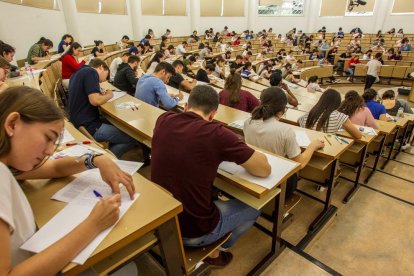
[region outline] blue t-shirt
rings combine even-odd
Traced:
[[[242,70],[240,76],[241,74],[241,77],[248,79],[249,79],[250,74],[251,76],[251,71],[249,70]]]
[[[94,93],[100,93],[99,76],[96,70],[86,65],[84,65],[72,75],[69,82],[68,103],[68,109],[70,121],[74,124],[76,128],[83,126],[87,129],[92,136],[102,124],[99,115],[100,115],[98,107],[90,104],[88,96]]]
[[[374,118],[378,120],[381,114],[386,114],[386,110],[384,106],[381,104],[373,100],[372,100],[365,102],[365,104],[368,107],[372,114]]]
[[[144,74],[139,80],[136,87],[135,93],[135,97],[151,105],[158,107],[160,102],[162,103],[163,107],[168,109],[172,108],[176,106],[178,102],[178,98],[171,98],[168,94],[168,92],[166,87],[162,80],[158,78],[151,74]]]
[[[58,48],[58,53],[63,53],[65,51],[63,47],[63,45],[69,46],[69,43],[67,43],[63,40],[59,43]]]

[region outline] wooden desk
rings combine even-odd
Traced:
[[[7,80],[4,82],[9,86],[11,87],[16,86],[28,86],[40,90],[39,81],[40,76],[41,74],[41,70],[35,70],[33,74],[34,75],[34,79],[29,80],[29,76],[25,73],[24,75],[18,77],[5,79]]]
[[[92,254],[84,265],[79,265],[72,263],[68,265],[63,269],[63,273],[69,275],[75,275],[85,270],[151,232],[155,231],[162,247],[163,257],[168,275],[182,275],[185,270],[185,266],[182,242],[178,224],[178,215],[182,210],[182,204],[156,185],[137,173],[133,175],[136,192],[140,193],[140,196],[109,234]],[[65,207],[66,203],[51,200],[52,195],[74,179],[74,177],[68,177],[64,178],[47,180],[31,180],[25,181],[22,187],[32,207],[37,225],[41,227],[47,223],[52,217]],[[83,140],[86,138],[77,131],[74,127],[67,123],[66,127],[76,139]]]
[[[328,78],[333,76],[333,66],[331,65],[324,65],[322,66],[316,66],[303,68],[298,70],[294,72],[293,73],[300,76],[301,79],[306,80],[311,76],[315,75],[319,77],[322,81],[324,77],[325,78]]]

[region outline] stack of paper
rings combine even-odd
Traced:
[[[229,126],[235,128],[239,129],[243,129],[245,120],[239,120],[235,121],[229,124]]]
[[[376,136],[377,134],[378,133],[374,129],[370,127],[362,126],[357,125],[357,128],[363,133],[369,135]]]
[[[109,100],[107,101],[110,102],[115,101],[117,99],[126,95],[127,93],[123,91],[113,91],[113,97]]]
[[[254,176],[247,172],[243,167],[232,162],[225,161],[220,164],[219,169],[246,180],[266,188],[271,189],[279,183],[291,170],[295,168],[296,164],[295,162],[284,159],[271,155],[264,153],[267,157],[268,161],[271,166],[271,173],[268,177],[264,178]]]
[[[83,155],[87,153],[99,153],[103,154],[105,153],[103,150],[85,145],[76,145],[67,148],[59,152],[57,152],[50,158],[54,159],[58,159],[66,157],[78,157]]]
[[[295,129],[294,131],[296,135],[296,140],[299,146],[301,147],[305,147],[309,146],[310,142],[310,140],[306,132],[307,131],[299,130]]]

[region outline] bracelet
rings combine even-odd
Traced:
[[[93,169],[98,167],[93,163],[94,158],[103,154],[95,153],[87,153],[82,156],[86,156],[85,161],[84,159],[84,164],[87,169]]]

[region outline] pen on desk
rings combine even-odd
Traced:
[[[99,198],[103,198],[103,197],[98,191],[94,190],[93,191],[94,195]]]
[[[332,144],[328,138],[326,137],[328,136],[324,136],[325,139],[329,144],[330,145],[332,146]]]
[[[346,140],[340,137],[338,137],[341,141],[347,144],[348,144],[350,143]]]
[[[337,137],[339,136],[335,136],[335,139],[341,144],[342,144],[341,140]]]
[[[130,105],[131,110],[134,111],[134,106],[132,105]]]
[[[87,141],[73,142],[66,143],[66,146],[72,146],[77,145],[88,144],[92,143],[90,141],[86,140]]]
[[[138,110],[139,109],[137,105],[135,103],[134,105],[135,109]]]

